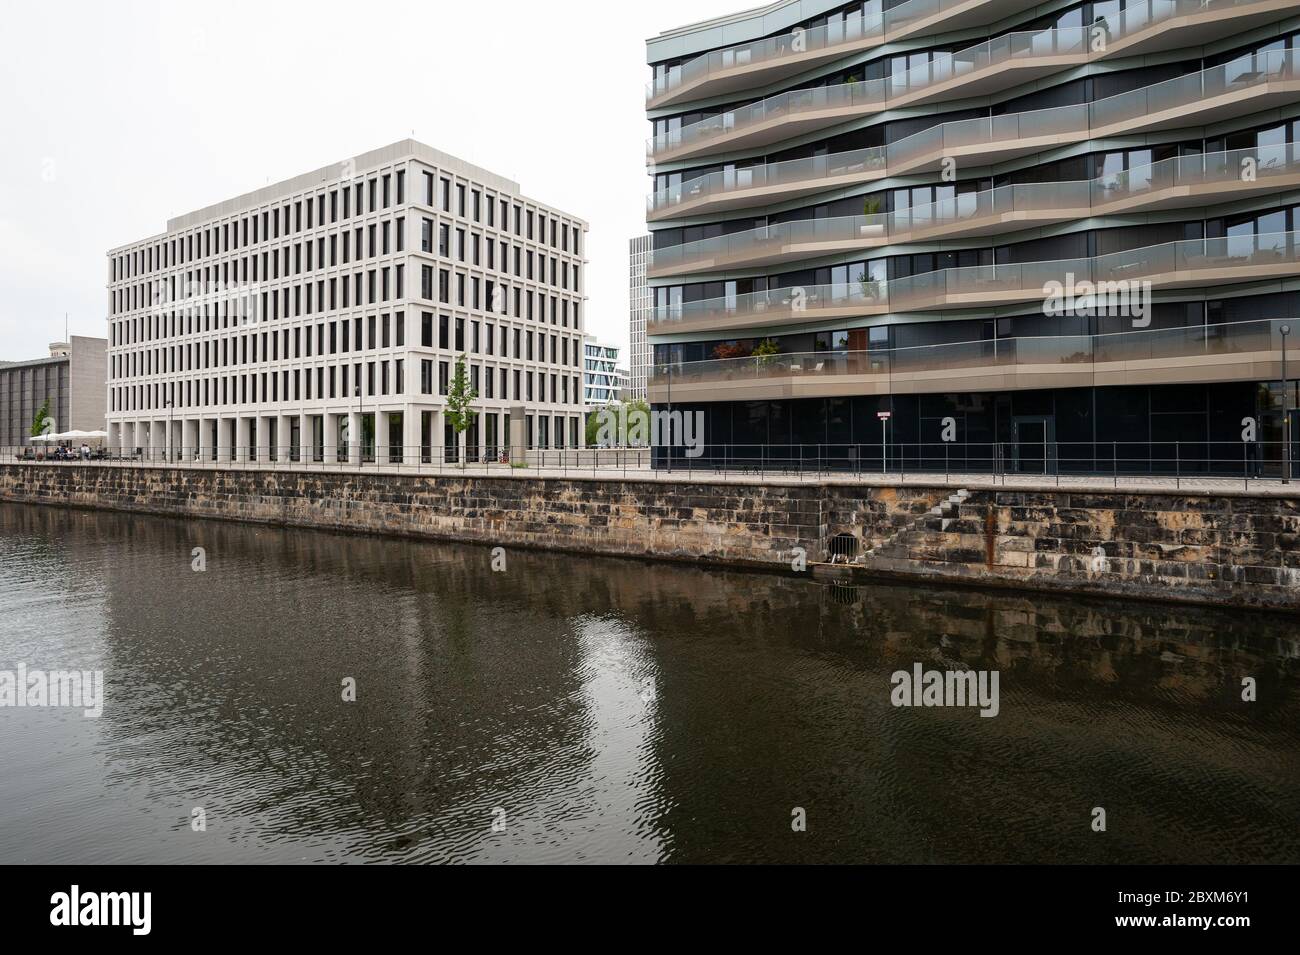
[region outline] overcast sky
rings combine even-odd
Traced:
[[[65,311],[71,334],[105,335],[105,254],[108,248],[161,233],[166,219],[409,136],[520,182],[525,194],[588,220],[587,328],[599,336],[627,346],[627,242],[644,231],[645,39],[666,29],[753,6],[743,0],[659,0],[654,5],[583,0],[467,2],[243,2],[5,2],[5,47],[0,73],[0,360],[44,357],[49,342],[63,339]]]

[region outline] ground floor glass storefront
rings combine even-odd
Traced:
[[[996,393],[863,396],[653,405],[667,423],[655,443],[654,466],[768,468],[880,471],[946,471],[1063,474],[1171,474],[1281,477],[1286,452],[1281,381],[1031,390]],[[1291,381],[1292,447],[1297,443],[1297,382]]]

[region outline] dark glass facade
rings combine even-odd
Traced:
[[[906,4],[825,4],[825,12],[729,48],[684,44],[690,52],[658,59],[650,41],[653,87],[651,165],[652,408],[700,415],[705,450],[690,460],[731,463],[817,460],[829,467],[996,469],[1056,473],[1280,473],[1284,427],[1281,373],[1277,361],[1279,323],[1300,318],[1300,178],[1300,96],[1260,93],[1261,76],[1300,76],[1300,6],[1263,13],[1248,3],[1207,0],[1203,12],[1216,26],[1160,22],[1166,8],[1143,0],[1106,0],[998,16],[973,31],[969,17],[956,30],[939,18],[924,31],[889,39],[889,24],[903,21]],[[855,394],[852,374],[826,380],[823,397],[805,397],[818,370],[906,349],[1026,348],[1026,340],[1202,328],[1209,343],[1223,325],[1273,322],[1273,338],[1251,363],[1208,359],[1214,349],[1161,352],[1134,374],[1083,387],[1062,359],[1059,387],[1049,366],[1009,387],[959,392],[936,376],[891,394],[866,384]],[[1053,309],[1040,290],[1081,273],[1146,280],[1142,318],[1122,309]],[[810,71],[781,68],[800,30],[827,52]],[[955,160],[911,161],[930,140],[953,147]],[[1015,75],[1029,57],[1061,55],[1059,69]],[[1016,141],[1050,128],[1060,133],[1040,148],[1017,150]],[[1053,217],[1052,191],[1085,196]],[[737,89],[740,63],[752,64],[752,86]],[[679,447],[657,451],[658,464],[686,457]],[[959,148],[976,134],[987,136],[988,150]],[[1276,188],[1253,185],[1259,175],[1278,175]],[[818,158],[839,178],[817,179]],[[1292,403],[1300,361],[1291,356]],[[881,43],[850,42],[877,30]],[[806,294],[824,311],[800,310]],[[927,288],[964,294],[921,296]]]

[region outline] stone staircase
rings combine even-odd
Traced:
[[[971,497],[971,491],[961,488],[938,505],[901,527],[874,547],[865,551],[855,562],[864,564],[868,558],[893,557],[907,559],[910,554],[908,543],[932,531],[945,532],[959,516],[961,505]]]

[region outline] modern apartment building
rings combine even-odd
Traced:
[[[106,339],[71,335],[70,341],[51,343],[49,357],[26,361],[0,361],[0,447],[16,447],[30,443],[31,430],[38,412],[48,402],[53,434],[69,431],[102,431],[105,423],[105,369]]]
[[[1293,380],[1284,406],[1282,359],[1300,319],[1300,8],[1299,0],[1102,0],[1029,3],[1004,0],[780,0],[762,8],[670,31],[647,41],[650,174],[652,405],[700,413],[710,454],[885,461],[892,467],[999,467],[1029,471],[1282,471],[1284,409],[1297,404]]]
[[[653,308],[653,300],[646,278],[647,266],[651,250],[652,236],[648,234],[631,239],[629,243],[629,301],[630,333],[628,398],[643,399],[647,398],[651,356],[647,335],[647,330]]]
[[[405,140],[170,220],[164,233],[109,251],[108,429],[112,446],[210,460],[262,460],[419,462],[493,459],[510,440],[510,414],[523,416],[522,433],[530,448],[576,447],[583,442],[582,351],[585,221],[523,196],[517,183],[412,140]],[[457,436],[444,414],[461,356],[479,414],[468,430]]]
[[[627,373],[618,366],[620,354],[619,346],[600,343],[591,335],[584,338],[584,402],[590,408],[600,407],[622,398],[627,388]]]

